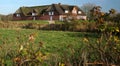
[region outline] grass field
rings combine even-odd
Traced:
[[[105,44],[107,43],[111,43],[112,40],[107,42],[106,40],[107,36],[103,37],[102,35],[104,34],[98,36],[98,34],[93,32],[76,32],[62,31],[44,30],[29,29],[15,28],[14,29],[8,28],[0,28],[0,61],[0,65],[3,64],[7,64],[7,66],[13,66],[14,62],[18,62],[19,60],[19,63],[18,64],[25,60],[32,59],[32,60],[36,59],[43,63],[42,66],[64,66],[68,64],[69,63],[74,66],[74,65],[73,61],[76,64],[82,64],[82,61],[86,59],[82,59],[86,57],[89,60],[87,61],[93,62],[97,60],[95,59],[101,60],[100,56],[98,50],[99,52],[99,48],[100,49],[104,50],[104,47],[108,46],[107,47],[109,48],[104,51],[107,52],[108,52],[108,49],[112,47],[108,47],[109,46]],[[47,61],[41,61],[41,60],[44,56],[44,59],[47,58]],[[114,52],[112,56],[116,58],[117,55],[113,55],[118,52]],[[115,39],[120,39],[113,36],[113,44]],[[57,64],[59,63],[63,63],[64,65],[59,65]],[[36,52],[36,50],[39,50],[39,52]],[[89,55],[89,58],[86,56]],[[115,49],[117,47],[116,45]],[[111,50],[110,54],[112,52]],[[30,63],[29,61],[28,65]],[[78,66],[79,65],[75,65],[76,66]],[[114,46],[113,49],[114,51]],[[117,49],[115,50],[118,51]],[[39,48],[40,46],[40,50]],[[14,66],[16,66],[15,64]],[[15,58],[15,61],[14,60]],[[77,63],[78,62],[80,63]]]
[[[35,44],[38,44],[39,42],[43,42],[45,47],[45,50],[47,50],[51,52],[55,52],[53,51],[57,52],[56,48],[57,50],[58,48],[63,49],[63,48],[67,49],[66,47],[69,45],[74,45],[72,46],[76,47],[80,45],[82,45],[83,38],[85,34],[89,34],[88,33],[82,32],[71,32],[55,31],[47,31],[37,30],[21,29],[0,29],[0,42],[1,44],[3,40],[6,41],[11,44],[15,44],[17,41],[16,37],[17,38],[18,37],[22,38],[19,40],[24,42],[27,41],[30,34],[35,34]],[[95,36],[95,35],[91,33],[90,35],[92,39],[93,38],[94,40]]]
[[[19,37],[20,37],[21,44],[22,43],[23,43],[27,41],[30,34],[35,34],[35,42],[33,43],[38,44],[40,43],[38,42],[43,42],[44,46],[44,50],[50,52],[56,52],[54,53],[58,52],[58,50],[56,49],[65,50],[63,49],[67,50],[67,46],[71,45],[75,48],[80,46],[84,44],[82,43],[83,41],[84,35],[88,34],[89,37],[93,39],[97,38],[96,37],[92,32],[90,35],[89,33],[81,32],[71,32],[55,31],[47,31],[37,30],[21,29],[23,30],[19,29],[21,30],[17,29],[19,30],[15,29],[17,30],[13,29],[15,30],[11,29],[0,29],[0,42],[1,44],[3,40],[7,42],[9,44],[16,44],[14,43],[18,42],[16,38]],[[62,53],[62,51],[59,51],[60,52]]]
[[[43,24],[49,24],[49,20],[23,20],[19,21],[11,21],[9,22],[17,23],[21,23],[26,24],[30,23]],[[59,21],[55,21],[55,24],[60,24],[64,22]]]
[[[48,66],[66,66],[64,65],[70,66],[70,65],[77,66],[79,66],[79,64],[83,64],[82,61],[85,61],[85,64],[87,61],[92,62],[93,62],[97,60],[101,61],[101,57],[104,58],[106,59],[104,56],[108,56],[105,53],[108,52],[112,55],[113,58],[117,58],[119,53],[117,53],[118,50],[119,48],[118,46],[114,46],[114,48],[112,45],[108,46],[107,44],[114,42],[116,39],[118,42],[118,38],[116,38],[116,36],[110,34],[113,38],[113,40],[109,41],[106,40],[106,38],[109,39],[109,38],[106,34],[102,33],[97,34],[99,33],[92,31],[94,32],[76,32],[64,31],[44,30],[36,29],[39,26],[45,24],[47,25],[49,23],[46,21],[30,21],[26,20],[28,21],[20,21],[4,22],[6,23],[2,22],[1,21],[0,28],[1,26],[0,31],[0,65],[3,64],[7,64],[7,66],[18,66],[13,64],[20,64],[25,61],[30,59],[33,60],[35,59],[40,61],[38,63],[43,63],[37,65]],[[96,23],[85,22],[85,23],[80,21],[79,23],[81,23],[75,29],[85,30],[89,29],[90,30],[94,30],[95,26],[96,28]],[[116,52],[108,51],[112,46],[113,48],[112,50],[116,51]],[[60,22],[55,22],[58,24],[63,24]],[[102,53],[105,54],[103,57],[100,54]],[[29,29],[29,28],[34,27],[36,28],[34,29]],[[59,63],[63,63],[63,65],[58,65]],[[26,26],[28,29],[22,28]],[[31,65],[31,62],[29,62],[27,63]],[[103,51],[101,52],[101,50],[105,50]],[[118,43],[115,44],[119,44],[119,41]],[[35,63],[35,64],[32,65],[36,65],[36,63]],[[58,27],[59,26],[55,27],[58,28]],[[113,49],[116,48],[118,48],[117,49]],[[109,57],[107,58],[108,60],[109,58]],[[34,61],[32,61],[33,62],[34,64]],[[69,65],[66,64],[71,64]],[[117,31],[119,31],[118,29]],[[107,46],[107,50],[106,48]],[[114,55],[115,54],[117,55]],[[88,59],[85,59],[86,58]],[[117,63],[117,60],[116,61]]]
[[[44,24],[49,24],[47,20],[22,20],[20,21],[9,21],[12,22],[22,23],[26,24],[31,23]]]
[[[54,54],[58,56],[55,58],[63,57],[63,58],[59,58],[64,60],[64,56],[68,57],[72,55],[71,53],[72,49],[74,49],[72,50],[78,49],[84,46],[83,40],[85,35],[88,35],[86,36],[94,40],[97,38],[97,35],[93,33],[79,32],[69,32],[65,31],[67,32],[59,31],[44,31],[40,30],[28,29],[0,29],[0,47],[4,47],[4,50],[3,48],[1,53],[0,51],[1,56],[0,54],[1,59],[3,57],[5,57],[4,60],[5,58],[6,64],[10,65],[8,66],[12,66],[11,62],[12,63],[11,59],[7,59],[6,60],[6,55],[3,54],[8,53],[16,49],[16,48],[18,49],[19,48],[18,45],[27,45],[27,42],[29,42],[29,37],[31,34],[34,35],[35,40],[33,42],[34,46],[33,44],[33,48],[36,48],[35,44],[36,45],[38,45],[40,41],[41,42],[43,43],[43,46],[40,51],[43,53],[45,53]],[[67,52],[67,56],[66,54]],[[15,56],[15,53],[14,54]]]

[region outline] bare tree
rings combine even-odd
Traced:
[[[89,19],[90,16],[90,10],[94,8],[93,7],[97,6],[96,5],[92,3],[85,3],[87,4],[83,4],[83,6],[81,8],[86,14]]]

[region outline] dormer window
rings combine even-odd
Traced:
[[[54,13],[55,12],[51,11],[47,14],[52,15],[54,15]]]
[[[35,16],[37,14],[33,12],[32,15],[33,16]]]
[[[51,15],[51,12],[48,12],[49,15]]]
[[[42,15],[44,16],[46,14],[43,13]]]
[[[81,14],[83,12],[79,11],[78,10],[78,14]]]
[[[51,12],[51,15],[54,15],[54,12]]]
[[[69,11],[67,10],[65,10],[65,13],[69,13]]]
[[[20,17],[20,14],[16,14],[16,17]]]

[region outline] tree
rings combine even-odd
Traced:
[[[0,21],[5,21],[3,22],[11,21],[13,18],[13,14],[3,15],[0,14]]]
[[[101,12],[101,7],[100,6],[97,6],[93,7],[90,11],[90,15],[91,19],[89,20],[94,20],[98,22],[99,23],[103,23],[104,19],[104,12]]]
[[[113,21],[116,22],[120,24],[120,13],[117,13],[115,17],[113,17]]]
[[[109,9],[109,14],[115,14],[116,12],[116,10],[115,9],[111,9],[110,11]]]
[[[90,11],[92,8],[93,10],[93,7],[97,5],[90,3],[85,3],[87,4],[83,4],[83,6],[81,8],[86,14],[89,20],[90,16]]]
[[[10,14],[6,15],[8,21],[14,20],[13,19],[13,14]]]
[[[108,13],[105,13],[104,17],[105,21],[112,21],[116,20],[117,16],[116,18],[117,14],[115,9],[110,9]]]

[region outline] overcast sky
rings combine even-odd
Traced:
[[[4,15],[8,14],[13,13],[20,7],[25,6],[34,6],[45,5],[49,5],[53,3],[57,3],[66,4],[75,5],[82,6],[82,5],[87,3],[91,3],[101,6],[103,11],[107,11],[111,9],[112,8],[116,9],[119,13],[120,11],[120,0],[1,0],[0,3],[0,14],[6,14]]]

